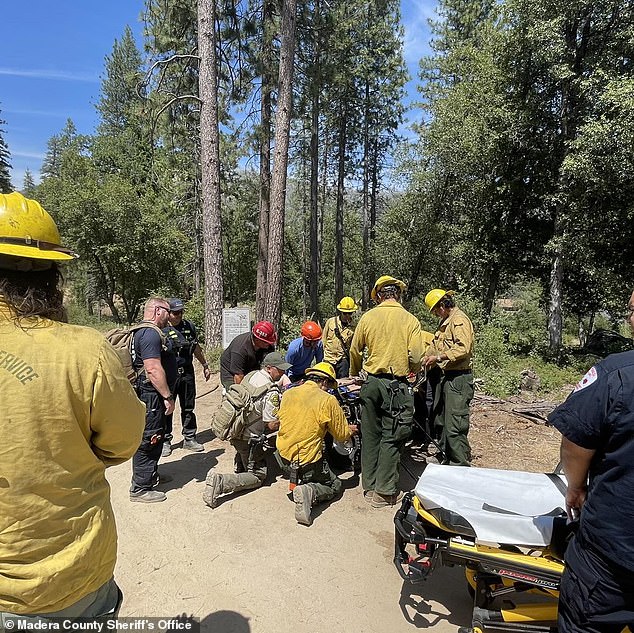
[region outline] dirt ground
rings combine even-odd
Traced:
[[[421,586],[404,585],[393,564],[393,509],[372,509],[363,499],[358,479],[345,472],[343,497],[316,510],[314,524],[308,528],[295,523],[293,505],[286,496],[288,483],[279,476],[257,491],[229,496],[213,511],[201,499],[207,471],[233,472],[233,447],[214,438],[210,428],[211,417],[220,400],[220,388],[197,400],[199,439],[205,446],[205,452],[196,454],[180,449],[179,416],[175,415],[175,451],[159,465],[161,472],[174,476],[172,481],[160,486],[168,495],[166,502],[148,505],[129,502],[130,463],[108,470],[119,533],[119,556],[115,576],[125,595],[121,616],[148,617],[173,617],[184,614],[201,618],[202,630],[212,633],[387,633],[427,629],[444,633],[470,624],[471,605],[462,568],[440,568]],[[550,471],[557,462],[559,438],[555,430],[512,414],[510,409],[524,402],[504,403],[476,400],[473,406],[471,438],[475,465],[536,471]],[[198,392],[203,395],[219,383],[216,375],[207,384],[199,377]],[[414,488],[414,479],[403,471],[401,482],[403,490]],[[410,469],[415,471],[417,464],[409,462]]]

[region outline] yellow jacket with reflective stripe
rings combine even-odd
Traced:
[[[449,359],[440,363],[440,367],[444,370],[452,371],[470,369],[474,343],[474,330],[471,322],[464,312],[457,308],[453,308],[449,316],[441,322],[432,342],[426,352],[427,357],[444,353]]]
[[[2,423],[0,427],[0,610],[22,614],[45,613],[64,609],[100,587],[112,577],[116,559],[117,537],[105,467],[128,460],[139,446],[145,423],[145,407],[137,398],[111,345],[95,330],[38,318],[24,319],[16,327],[5,304],[0,303],[0,392],[2,396]]]
[[[322,442],[327,431],[338,441],[344,441],[352,437],[344,414],[335,397],[324,391],[314,382],[309,380],[298,386],[287,389],[283,395],[279,412],[280,426],[277,439],[277,448],[281,456],[290,462],[299,460],[300,464],[310,464],[320,459],[322,455]]]
[[[386,300],[362,315],[356,328],[350,351],[350,376],[356,376],[362,368],[372,374],[387,374],[392,373],[396,376],[403,377],[410,373],[420,371],[423,349],[420,322],[399,303],[394,300]],[[367,352],[367,358],[364,363],[362,355],[365,348]]]
[[[342,338],[348,350],[354,334],[354,328],[349,325],[343,324],[338,316],[328,318],[324,326],[322,334],[322,339],[324,350],[324,360],[334,365],[334,364],[345,357],[344,348],[341,340]],[[341,339],[337,335],[335,331],[338,327]]]

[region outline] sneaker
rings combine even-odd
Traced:
[[[313,488],[307,485],[301,485],[295,487],[293,491],[293,500],[295,503],[295,517],[297,522],[303,525],[309,526],[312,524],[311,511],[315,494]]]
[[[130,501],[134,502],[153,503],[165,501],[168,497],[163,492],[152,490],[144,490],[137,492],[130,492]]]
[[[194,439],[187,439],[183,441],[183,449],[188,450],[194,452],[203,452],[205,447]]]
[[[404,492],[400,491],[392,495],[385,495],[375,492],[373,499],[371,504],[373,508],[380,508],[393,506],[397,504],[403,497],[403,493]]]
[[[212,474],[207,476],[205,489],[202,496],[205,504],[212,509],[217,507],[218,503],[217,500],[222,491],[222,475],[216,474]]]
[[[373,503],[374,497],[374,491],[372,490],[367,490],[363,492],[364,497],[364,501],[367,503]]]
[[[162,445],[161,457],[168,457],[170,456],[172,452],[172,448],[170,443],[168,442],[164,442],[163,447]]]

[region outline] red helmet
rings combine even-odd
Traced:
[[[255,324],[252,329],[252,335],[256,338],[269,344],[270,345],[275,345],[277,341],[277,336],[273,324],[267,321],[260,321]]]
[[[300,333],[302,337],[310,341],[316,341],[321,339],[322,334],[322,330],[319,324],[313,321],[307,321],[302,325]]]

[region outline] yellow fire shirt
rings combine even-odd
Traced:
[[[3,418],[0,428],[0,611],[28,614],[53,612],[68,607],[107,582],[113,575],[117,546],[116,527],[110,500],[110,489],[105,477],[105,467],[128,460],[139,446],[144,426],[145,410],[125,376],[120,361],[110,344],[96,330],[37,318],[23,319],[16,326],[5,303],[0,303],[0,388]]]

